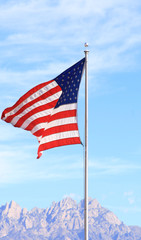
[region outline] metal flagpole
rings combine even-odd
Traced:
[[[85,43],[86,50],[84,51],[85,53],[85,203],[84,220],[84,224],[85,236],[85,240],[88,240],[88,55],[89,51],[87,50],[88,44],[89,43]]]

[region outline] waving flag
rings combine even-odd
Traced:
[[[79,87],[82,76],[85,60],[85,57],[74,65],[59,75],[59,76],[52,80],[38,85],[31,89],[18,100],[13,106],[8,108],[3,111],[1,118],[5,121],[12,124],[15,127],[19,127],[31,132],[32,134],[36,136],[39,142],[38,154],[38,158],[41,156],[43,151],[51,148],[66,145],[75,144],[79,144],[81,143],[79,134],[78,130],[77,117],[77,100]]]

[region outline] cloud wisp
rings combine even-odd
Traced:
[[[89,162],[90,174],[91,178],[92,176],[109,175],[116,175],[127,173],[133,171],[137,171],[141,170],[141,165],[136,163],[130,163],[127,161],[120,159],[113,158],[109,157],[110,158],[98,159],[90,160]],[[93,174],[93,169],[95,169],[95,171]]]
[[[0,21],[1,31],[0,47],[2,50],[2,58],[7,60],[7,56],[11,56],[15,62],[32,63],[36,60],[38,62],[38,66],[44,62],[58,62],[58,55],[60,59],[67,54],[67,61],[71,61],[79,55],[78,52],[83,47],[81,45],[87,40],[90,44],[91,55],[90,58],[90,71],[98,72],[102,70],[107,70],[111,69],[114,71],[121,70],[126,67],[137,65],[135,48],[140,45],[141,35],[139,30],[141,26],[141,18],[138,9],[139,2],[137,0],[132,3],[132,1],[108,1],[95,1],[89,0],[85,2],[81,0],[72,2],[61,0],[56,3],[58,4],[50,4],[43,0],[35,1],[24,1],[20,3],[16,1],[9,2],[0,5],[1,9]],[[53,52],[53,56],[51,58],[51,52]]]
[[[37,180],[56,179],[60,180],[65,179],[82,179],[84,176],[84,167],[83,156],[78,154],[70,155],[66,153],[66,155],[62,155],[63,153],[59,155],[51,154],[48,150],[48,155],[46,155],[48,159],[46,162],[46,160],[40,161],[36,160],[36,152],[38,143],[36,144],[26,144],[26,140],[23,134],[23,139],[22,143],[19,143],[17,137],[20,138],[20,135],[16,135],[14,140],[14,144],[7,147],[7,142],[5,145],[4,141],[0,144],[1,152],[0,166],[1,164],[0,172],[0,183],[9,183],[13,182],[13,183],[26,181],[31,180]],[[89,177],[91,178],[99,176],[121,175],[127,173],[131,171],[138,171],[141,169],[141,165],[135,163],[133,164],[123,160],[114,158],[106,158],[100,159],[89,160]],[[8,141],[12,142],[12,139]],[[130,201],[131,205],[133,203]],[[131,196],[128,197],[131,198]]]

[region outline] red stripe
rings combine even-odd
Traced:
[[[58,99],[50,103],[48,103],[44,105],[39,106],[36,108],[32,110],[26,114],[21,117],[20,118],[14,126],[17,127],[21,127],[21,126],[28,118],[33,117],[31,116],[37,113],[39,113],[43,111],[48,110],[54,107],[55,107],[55,106],[57,103]]]
[[[48,149],[61,146],[65,145],[80,144],[81,144],[80,138],[78,137],[74,138],[69,138],[57,140],[47,143],[40,145],[38,149],[38,157],[37,157],[38,159],[41,155],[41,154],[40,152]]]
[[[59,112],[51,116],[50,122],[53,122],[51,121],[64,118],[71,117],[75,117],[77,112],[76,109],[74,110],[68,110],[61,112]]]
[[[25,129],[25,130],[30,131],[38,124],[48,122],[50,118],[50,115],[42,117],[36,119],[29,124]]]
[[[65,132],[73,130],[71,131],[75,130],[79,130],[78,129],[77,123],[74,123],[70,124],[69,122],[69,124],[58,126],[53,127],[45,130],[43,136],[43,137],[48,136],[52,134],[58,133],[61,132]]]
[[[77,123],[76,123],[69,124],[71,123],[63,125],[52,127],[43,131],[43,128],[41,131],[37,130],[37,132],[33,133],[33,135],[38,136],[38,137],[42,135],[42,138],[43,137],[59,132],[63,132],[73,130],[78,130],[78,126]],[[44,119],[46,123],[47,122],[52,122],[54,120],[63,118],[72,117],[76,117],[76,110],[70,110],[68,111],[60,112],[55,114],[51,116],[48,116],[48,119]],[[32,130],[33,126],[38,124],[36,121],[36,124],[31,124],[25,129],[28,130]],[[41,135],[39,135],[40,133]]]
[[[35,136],[38,137],[42,136],[44,129],[45,128],[43,128],[39,130],[32,134]]]
[[[17,117],[17,115],[22,113],[23,111],[37,102],[40,102],[38,101],[43,100],[47,98],[52,96],[54,94],[62,90],[61,89],[59,86],[56,87],[50,90],[44,94],[35,99],[30,102],[26,104],[22,107],[14,114],[6,118],[7,122],[9,122],[9,124],[16,115]],[[56,104],[58,102],[56,102],[54,106],[54,101],[52,102],[46,103],[51,105],[50,106],[49,108],[53,108]],[[7,109],[3,112],[3,118],[7,112],[5,112]],[[41,108],[43,106],[45,106],[43,105],[41,106],[39,107]],[[59,100],[54,100],[57,101],[58,101]]]
[[[13,106],[5,109],[2,114],[1,118],[3,118],[7,112],[8,113],[10,111],[11,111],[15,108],[20,104],[34,93],[36,92],[47,85],[54,81],[55,80],[50,80],[50,81],[43,83],[40,84],[36,86],[31,89],[20,98]]]

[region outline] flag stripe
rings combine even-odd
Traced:
[[[25,104],[26,100],[20,103],[20,107],[19,105],[14,109],[10,110],[12,111],[8,113],[6,113],[7,119],[6,117],[5,121],[9,122],[16,127],[20,127],[26,130],[31,131],[37,124],[41,124],[44,123],[44,125],[41,129],[37,128],[36,131],[38,131],[37,137],[41,133],[40,137],[41,136],[45,126],[49,120],[49,118],[58,100],[62,93],[60,86],[54,81],[54,82],[49,83],[49,89],[47,93],[39,96],[37,98],[37,94],[34,93],[34,100],[33,98],[33,94],[29,95],[29,99],[27,104]],[[42,97],[45,98],[46,96],[46,99],[42,101]],[[10,115],[10,114],[14,113],[14,115]],[[32,93],[32,91],[29,92]],[[36,92],[39,93],[39,92],[40,91]],[[17,113],[21,112],[20,113],[20,114]],[[35,132],[34,135],[36,135]]]
[[[47,129],[48,128],[51,127],[54,122],[55,121],[47,122],[49,121],[49,117],[48,116],[44,116],[46,117],[43,117],[33,120],[33,122],[32,122],[26,127],[21,126],[23,127],[21,128],[25,128],[24,129],[29,131],[32,130],[31,132],[35,135],[35,132],[39,130],[41,128],[43,128],[45,127],[45,124],[43,124],[43,127],[42,127],[42,123],[48,122],[48,124],[46,124]],[[75,104],[67,104],[69,105],[60,106],[58,110],[58,108],[53,110],[53,113],[57,113],[65,110],[72,109],[76,109],[77,105]],[[60,121],[57,122],[55,123],[60,125]],[[67,124],[64,121],[63,119],[63,124]],[[70,124],[71,122],[73,120],[70,120]]]
[[[57,108],[54,109],[53,114],[55,114],[59,112],[65,111],[69,110],[68,111],[70,110],[77,109],[77,104],[76,103],[72,103],[70,104],[62,105]]]
[[[55,106],[62,92],[61,91],[56,94],[52,95],[52,100],[51,97],[47,98],[46,101],[40,101],[40,105],[41,104],[43,105],[37,106],[39,105],[39,101],[36,106],[36,104],[34,104],[33,108],[30,112],[28,108],[26,112],[26,109],[20,114],[14,117],[12,121],[10,122],[16,127],[20,127],[24,129],[28,126],[27,124],[28,121],[28,124],[36,118],[40,118],[39,117],[48,115],[52,113],[53,107],[54,106]],[[48,102],[45,104],[43,103]],[[27,119],[27,122],[26,121]]]
[[[30,123],[31,124],[35,119],[41,119],[41,121],[43,120],[40,118],[45,117],[46,117],[50,116],[53,110],[53,108],[52,108],[50,109],[49,109],[42,111],[36,113],[32,115],[28,118],[24,119],[19,119],[18,123],[14,126],[19,127],[20,127],[24,129],[26,129]]]
[[[48,119],[48,115],[51,115],[53,110],[54,109],[50,107],[49,104],[47,104],[39,108],[34,109],[33,111],[28,114],[24,115],[21,119],[20,118],[16,125],[18,124],[21,128],[26,129],[30,123],[31,125],[33,121],[36,120],[37,120],[37,123],[44,121],[44,122],[47,121],[42,119],[45,119],[43,118]],[[57,101],[58,100],[54,101],[54,104],[58,103],[57,102]]]
[[[50,142],[49,142],[45,144],[40,145],[38,149],[38,157],[36,158],[40,158],[42,154],[42,151],[56,147],[68,145],[75,144],[80,144],[81,142],[79,137],[75,137],[70,138],[67,138],[56,141],[57,140]]]
[[[77,123],[76,117],[68,117],[70,118],[58,119],[48,123],[49,124],[46,124],[46,130],[45,128],[44,132],[47,132],[48,129],[59,126],[68,124],[72,124],[73,122],[73,124]],[[45,127],[45,125],[44,125],[39,124],[35,126],[31,131],[33,134],[37,131],[37,129],[44,127]]]
[[[36,130],[37,131],[32,133],[32,134],[37,137],[37,138],[39,142],[41,138],[46,125],[46,124],[45,122],[42,128],[40,126],[40,128]],[[43,123],[42,122],[42,124],[43,124]]]
[[[6,114],[13,110],[13,108],[15,108],[19,105],[24,101],[27,101],[25,100],[35,92],[40,89],[54,81],[55,80],[50,80],[50,81],[43,83],[40,84],[31,89],[20,98],[13,106],[5,109],[2,114],[1,118],[4,120],[5,120]]]
[[[78,131],[68,131],[66,132],[61,132],[54,134],[52,134],[48,136],[42,138],[41,144],[42,144],[54,141],[56,140],[56,141],[67,138],[72,138],[79,137]]]
[[[54,127],[51,128],[46,130],[46,136],[47,136],[57,133],[63,132],[67,132],[71,131],[76,130],[78,131],[78,127],[77,123],[73,124],[69,124],[71,123],[64,125],[62,125]]]
[[[71,110],[69,111],[58,112],[58,113],[52,115],[51,117],[51,121],[53,121],[59,119],[70,117],[76,116],[76,110]]]
[[[49,135],[55,133],[60,132],[60,129],[62,129],[62,132],[64,128],[64,131],[69,130],[78,130],[77,122],[75,117],[72,118],[60,119],[52,122],[53,127],[48,128],[48,124],[47,123],[43,123],[39,124],[36,126],[31,130],[32,134],[38,137],[40,136],[42,135],[42,132],[44,132],[44,135]],[[40,139],[38,138],[38,142]],[[70,125],[70,129],[69,127]],[[47,126],[47,130],[46,128]]]
[[[64,106],[64,105],[59,107],[53,111],[53,115],[50,116],[50,120],[47,125],[43,133],[43,135],[40,139],[39,137],[38,139],[40,143],[39,148],[39,152],[40,150],[40,146],[44,145],[48,146],[48,143],[51,142],[49,145],[51,148],[51,144],[52,142],[54,147],[54,141],[56,141],[56,144],[57,145],[61,146],[61,140],[67,139],[71,139],[70,144],[72,144],[72,138],[77,138],[77,141],[75,142],[80,143],[80,138],[78,142],[79,135],[77,121],[76,115],[77,113],[77,109],[76,111],[77,104],[69,104]],[[59,143],[57,143],[58,142],[59,140]]]
[[[38,129],[40,129],[40,124],[44,123],[42,124],[46,123],[46,125],[50,118],[50,115],[43,117],[41,117],[32,121],[25,129],[25,130],[30,131],[33,129],[35,129],[33,128],[37,126]]]
[[[34,109],[38,107],[41,107],[37,109],[40,110],[42,107],[44,110],[44,105],[45,107],[47,103],[48,105],[47,109],[48,108],[54,107],[56,104],[56,101],[55,103],[53,102],[57,100],[58,102],[58,97],[59,97],[56,93],[60,92],[60,96],[62,92],[60,91],[60,87],[58,86],[53,89],[49,91],[49,92],[39,96],[38,98],[33,100],[30,102],[29,102],[22,107],[16,112],[13,115],[10,113],[9,112],[10,116],[7,115],[7,119],[6,117],[5,121],[10,122],[13,124],[12,122],[14,118],[14,122],[16,125],[16,119],[15,121],[14,117],[18,117],[19,115],[19,117],[30,112]],[[53,95],[52,99],[51,96],[47,96],[50,94],[48,93],[53,94]],[[49,103],[51,104],[48,104]]]
[[[15,114],[16,114],[24,105],[26,109],[26,106],[25,105],[31,102],[36,99],[40,98],[39,97],[45,93],[48,93],[51,89],[56,87],[57,86],[58,86],[56,82],[52,80],[49,84],[47,82],[46,85],[44,87],[40,88],[39,89],[35,87],[28,92],[28,96],[26,99],[26,94],[24,95],[10,108],[5,109],[5,111],[3,113],[4,117],[3,115],[2,117],[4,121],[8,116]],[[61,91],[61,88],[60,89]]]

